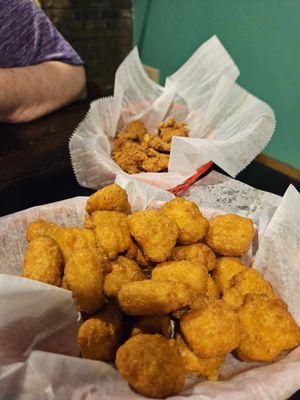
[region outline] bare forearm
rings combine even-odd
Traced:
[[[80,66],[74,66],[57,61],[50,61],[41,64],[20,68],[0,69],[0,121],[16,123],[29,121],[40,117],[44,115],[76,100],[84,98],[86,94],[85,89],[85,75],[84,68]]]

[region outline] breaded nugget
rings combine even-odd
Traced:
[[[253,223],[251,219],[242,217],[235,214],[225,214],[227,215],[216,216],[209,221],[209,228],[205,239],[207,244],[217,253],[226,256],[240,256],[245,253],[246,253],[253,239],[255,233]]]
[[[300,329],[289,312],[285,303],[280,298],[269,298],[267,295],[249,294],[245,298],[244,305],[237,311],[241,326],[241,341],[237,350],[237,354],[241,360],[250,361],[274,361],[279,355],[282,350],[290,350],[296,347],[300,344]]]
[[[135,174],[140,172],[142,168],[142,163],[147,157],[145,151],[141,145],[141,144],[131,141],[125,141],[121,145],[117,145],[117,142],[115,142],[115,146],[112,152],[112,157],[115,162],[126,172],[130,174]]]
[[[125,253],[125,255],[127,258],[135,260],[140,266],[147,266],[149,263],[149,261],[147,261],[142,251],[138,245],[134,242],[132,241],[130,245],[130,246]]]
[[[209,301],[217,299],[219,299],[221,294],[219,287],[217,286],[211,276],[208,276],[207,285],[207,289],[206,296]]]
[[[142,280],[147,279],[136,262],[134,261],[122,256],[120,256],[112,265],[112,271],[106,275],[103,288],[104,290],[104,294],[108,297],[117,297],[119,291],[124,284],[129,282]]]
[[[48,221],[46,221],[42,219],[37,219],[39,220],[34,221],[28,225],[26,232],[26,239],[29,243],[30,242],[34,239],[40,236],[47,236],[52,237],[52,234],[60,227],[57,225]]]
[[[92,229],[93,227],[93,225],[91,216],[87,213],[85,216],[84,223],[84,228],[88,229]]]
[[[126,191],[116,184],[111,184],[99,190],[89,197],[87,202],[86,209],[87,213],[91,214],[96,211],[118,211],[128,215],[131,211],[131,207],[129,203],[128,198]]]
[[[61,249],[64,256],[65,262],[69,259],[71,255],[76,249],[80,249],[82,248],[87,249],[89,248],[96,252],[103,262],[108,262],[107,256],[104,250],[97,244],[94,232],[90,229],[70,228],[63,228],[58,231],[56,235],[53,235],[53,239],[58,243]]]
[[[152,281],[160,281],[181,282],[191,288],[197,295],[206,294],[207,290],[207,284],[208,276],[207,269],[197,260],[184,260],[180,261],[175,261],[165,262],[159,265],[152,270]]]
[[[133,259],[140,267],[142,271],[147,278],[151,277],[152,268],[153,269],[155,264],[150,261],[146,259],[142,251],[138,245],[134,242],[133,241],[129,248],[125,253],[125,256],[130,259]]]
[[[144,144],[160,152],[165,152],[170,153],[171,145],[171,144],[164,141],[158,136],[150,133],[146,133],[143,139],[144,143]]]
[[[177,394],[183,387],[185,378],[181,358],[176,348],[167,340],[159,335],[140,334],[132,337],[119,348],[116,355],[116,365],[123,378],[139,393],[148,397],[161,398]]]
[[[128,222],[131,234],[132,234],[135,240],[141,247],[146,258],[154,262],[163,262],[170,256],[178,238],[179,230],[178,225],[163,212],[158,210],[147,210],[136,212],[128,217]]]
[[[120,212],[114,211],[97,211],[92,214],[92,220],[95,234],[97,242],[100,247],[104,249],[109,258],[109,259],[113,260],[117,258],[118,254],[123,252],[129,248],[131,244],[131,239],[130,232],[128,227],[126,215]]]
[[[197,259],[201,261],[203,265],[207,268],[208,271],[212,271],[216,266],[216,257],[212,250],[205,244],[201,243],[198,243],[190,245],[182,246],[177,246],[173,251],[171,258],[171,260],[176,260]]]
[[[181,136],[188,136],[188,131],[184,123],[179,123],[173,118],[161,125],[161,136],[150,133],[147,133],[146,129],[142,123],[138,121],[128,124],[123,131],[118,133],[114,140],[114,147],[112,153],[113,160],[125,171],[130,174],[134,174],[145,171],[148,172],[158,172],[167,171],[170,154],[172,136],[176,135]]]
[[[202,215],[198,207],[195,203],[185,199],[177,197],[166,203],[161,207],[162,212],[163,211],[171,218],[176,222],[179,227],[180,231],[179,232],[178,243],[183,244],[192,244],[197,242],[202,239],[205,235],[208,227],[208,221]]]
[[[171,141],[173,136],[176,136],[187,137],[189,132],[185,122],[176,122],[175,118],[171,117],[166,121],[162,122],[159,126],[158,130],[159,134],[163,141],[165,141],[168,143],[172,142]]]
[[[170,340],[173,331],[170,317],[166,315],[152,315],[150,316],[146,316],[136,317],[134,320],[134,326],[132,331],[132,335],[141,334],[160,334]]]
[[[190,304],[190,308],[193,310],[203,306],[203,303],[207,303],[209,302],[220,298],[220,291],[219,289],[211,277],[212,276],[208,276],[207,283],[207,290],[205,294],[206,295],[201,295],[196,297],[194,301]]]
[[[60,287],[66,290],[70,290],[70,288],[67,282],[67,280],[65,276],[65,275],[62,277],[61,284],[60,286],[62,286]]]
[[[245,269],[245,265],[241,261],[239,258],[233,257],[222,257],[217,260],[217,266],[212,273],[212,277],[222,293],[229,288],[231,278],[240,272]]]
[[[60,287],[63,270],[63,257],[59,247],[50,237],[40,236],[33,239],[29,244],[26,250],[24,258],[23,272],[22,276]]]
[[[194,297],[193,291],[187,286],[179,282],[163,282],[148,280],[144,280],[142,281],[131,282],[122,286],[118,294],[118,298],[121,309],[127,314],[135,316],[144,315],[166,314],[170,312],[175,311],[191,303]]]
[[[196,355],[189,347],[179,334],[177,334],[175,339],[173,343],[174,343],[180,354],[183,361],[184,370],[186,374],[189,374],[203,377],[209,380],[214,381],[218,381],[218,371],[219,367],[223,364],[225,357],[224,355],[214,357],[206,358],[202,358]]]
[[[79,311],[83,311],[89,313],[93,313],[99,310],[104,305],[103,282],[103,262],[95,250],[88,248],[81,248],[73,252],[65,267],[65,276],[69,287],[72,292],[78,307]]]
[[[147,172],[158,172],[167,171],[168,167],[169,159],[170,155],[169,154],[161,153],[152,148],[149,148],[146,152],[146,156],[147,156],[142,162],[141,166],[142,170],[146,171]]]
[[[114,147],[117,148],[121,146],[125,143],[132,142],[138,143],[142,142],[144,136],[147,132],[147,131],[142,121],[136,120],[138,121],[133,121],[127,124],[123,130],[117,133],[114,139]]]
[[[131,241],[130,246],[128,248],[124,253],[127,258],[134,260],[136,260],[138,252],[138,248],[137,244],[133,241]]]
[[[102,310],[86,321],[82,324],[78,332],[77,340],[81,355],[85,358],[103,361],[114,361],[115,353],[123,335],[122,314],[116,305],[112,303],[109,303],[104,306]]]
[[[249,293],[258,294],[265,294],[271,297],[276,297],[276,295],[273,291],[271,285],[262,277],[258,271],[252,268],[245,268],[237,274],[230,280],[229,285],[230,287],[224,291],[223,298],[224,302],[233,308],[237,308],[241,306],[243,302],[245,295]]]
[[[97,249],[97,251],[101,257],[105,260],[106,256],[103,250],[100,246],[97,246],[97,244],[94,233],[89,229],[84,229],[69,227],[65,227],[43,220],[37,220],[32,223],[28,226],[27,231],[26,237],[28,241],[30,241],[37,237],[42,236],[48,236],[52,238],[59,246],[62,252],[65,262],[67,262],[72,253],[74,249],[80,247]]]
[[[221,300],[216,300],[207,304],[203,303],[203,306],[184,315],[180,320],[180,327],[185,339],[192,350],[199,356],[205,358],[214,357],[224,355],[238,347],[240,340],[240,330],[239,321],[236,313]]]
[[[131,133],[134,138],[138,137],[147,133],[147,130],[144,124],[141,120],[135,120],[128,123],[123,130],[124,132],[128,132]]]
[[[225,303],[233,309],[236,310],[243,304],[244,297],[240,289],[236,287],[231,287],[233,288],[226,289],[223,294],[222,299]]]

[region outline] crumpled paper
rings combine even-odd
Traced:
[[[109,364],[75,357],[77,353],[75,339],[78,315],[70,292],[38,282],[12,275],[19,275],[22,267],[22,253],[26,244],[24,236],[28,223],[38,218],[43,218],[66,225],[82,226],[86,197],[80,197],[22,211],[0,219],[0,305],[0,400],[48,400],[121,399],[125,400],[143,398],[132,391],[116,370]],[[254,218],[259,234],[254,264],[276,288],[286,301],[293,316],[299,322],[299,275],[298,271],[300,246],[299,233],[300,195],[291,185],[283,197],[260,191],[213,171],[187,192],[187,198],[197,202],[205,216],[214,215],[218,209],[219,213],[234,212]],[[300,347],[273,363],[241,362],[229,354],[220,371],[220,381],[212,382],[191,378],[187,379],[185,391],[172,398],[182,400],[186,398],[201,400],[219,399],[244,400],[270,399],[284,400],[300,388]],[[134,210],[145,206],[152,207],[167,200],[170,193],[165,194],[159,189],[140,185],[135,179],[117,177],[117,182],[127,190]],[[137,193],[136,199],[132,193]]]
[[[77,128],[70,139],[69,146],[73,168],[79,184],[85,187],[96,189],[114,181],[117,174],[127,175],[110,157],[116,131],[121,129],[129,122],[136,119],[142,120],[149,131],[155,132],[161,121],[172,116],[178,120],[187,122],[190,130],[190,138],[173,137],[168,172],[164,173],[142,173],[131,175],[134,179],[168,190],[182,183],[196,172],[203,164],[212,161],[229,174],[234,177],[256,157],[270,140],[275,128],[275,118],[272,109],[265,103],[249,93],[235,82],[239,74],[239,70],[217,37],[213,36],[198,49],[183,66],[167,79],[164,87],[153,82],[145,73],[136,48],[132,50],[119,67],[115,75],[114,96],[100,99],[92,102],[87,116]]]

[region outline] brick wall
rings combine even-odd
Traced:
[[[131,0],[39,0],[42,8],[57,28],[76,50],[86,63],[87,74],[89,82],[97,85],[103,94],[109,94],[112,92],[115,72],[118,66],[132,47],[132,5]]]

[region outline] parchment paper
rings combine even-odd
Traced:
[[[24,235],[28,223],[39,217],[66,225],[82,226],[86,198],[80,197],[19,212],[0,219],[0,308],[0,400],[38,400],[133,399],[143,397],[133,392],[112,366],[101,362],[76,358],[75,336],[78,316],[70,292],[38,282],[12,275],[19,275],[22,264],[22,253],[26,245]],[[299,321],[299,288],[297,270],[300,250],[299,227],[300,203],[299,194],[293,187],[289,188],[283,198],[254,189],[217,173],[211,173],[187,192],[187,197],[197,202],[205,216],[216,213],[235,212],[254,218],[259,235],[254,265],[258,264],[272,284],[277,283],[276,289],[285,299],[293,316]],[[228,355],[220,373],[221,381],[209,382],[192,378],[187,379],[185,391],[173,399],[187,398],[204,400],[221,399],[246,400],[269,399],[284,400],[300,388],[300,349],[298,348],[273,364],[241,362]],[[127,189],[134,209],[147,206],[153,207],[168,199],[169,193],[165,194],[160,189],[141,186],[134,180],[118,177],[117,182]],[[283,250],[287,256],[266,258],[270,251],[276,254]]]
[[[153,82],[145,73],[136,48],[131,51],[116,72],[114,90],[114,96],[100,99],[93,102],[86,117],[72,135],[69,145],[73,169],[80,185],[96,189],[114,180],[117,174],[128,175],[111,159],[112,142],[117,130],[122,129],[130,120],[141,119],[153,134],[161,121],[171,116],[187,122],[190,130],[190,138],[173,137],[168,173],[142,173],[130,175],[135,179],[166,189],[170,189],[183,182],[205,163],[212,161],[234,177],[256,157],[270,140],[275,128],[275,118],[272,109],[265,103],[252,95],[238,85],[235,81],[239,74],[239,70],[217,37],[213,36],[199,48],[183,66],[167,79],[164,87]]]

